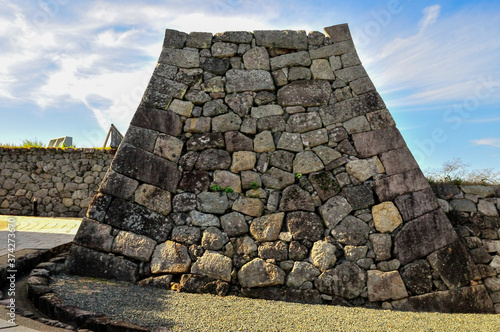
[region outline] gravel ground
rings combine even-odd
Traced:
[[[75,305],[83,309],[98,312],[114,318],[131,322],[145,327],[164,326],[169,327],[174,331],[404,331],[498,331],[500,327],[500,315],[467,314],[416,313],[321,305],[311,305],[251,299],[232,296],[222,297],[207,295],[180,293],[173,291],[139,287],[129,283],[61,275],[54,278],[53,288],[66,304]]]

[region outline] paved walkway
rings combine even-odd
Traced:
[[[14,241],[15,241],[15,253],[16,259],[35,251],[49,249],[68,243],[72,241],[81,223],[81,219],[67,218],[52,218],[0,215],[0,265],[4,265],[7,263],[8,253],[9,225],[15,225],[16,229]],[[7,315],[7,310],[3,306],[0,310],[1,317],[0,320],[0,331],[13,332],[21,331],[25,332],[44,331],[60,331],[63,329],[53,328],[27,318],[16,316],[17,325],[14,326],[4,319]]]

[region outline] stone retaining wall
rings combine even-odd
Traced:
[[[22,148],[0,148],[0,214],[9,215],[33,215],[33,198],[37,199],[37,211],[39,216],[58,217],[83,217],[93,197],[104,177],[115,154],[115,150],[84,149]]]

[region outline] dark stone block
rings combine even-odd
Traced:
[[[308,257],[308,248],[299,242],[297,241],[292,241],[289,246],[289,259],[296,261],[301,261]]]
[[[326,105],[328,103],[332,89],[328,81],[324,80],[298,80],[300,81],[295,81],[278,90],[278,104],[282,106],[298,106],[309,107]]]
[[[429,185],[427,180],[420,169],[416,169],[404,173],[391,176],[380,179],[373,182],[373,188],[380,202],[395,200],[396,197],[421,190],[427,189]]]
[[[287,172],[292,172],[293,170],[293,158],[294,160],[295,155],[294,153],[283,150],[277,150],[272,153],[271,157],[269,162],[270,166],[273,166],[283,170]]]
[[[253,140],[245,135],[238,132],[225,132],[224,137],[226,146],[226,150],[231,153],[238,151],[253,151]]]
[[[133,195],[139,184],[138,181],[125,176],[112,170],[108,170],[99,188],[99,191],[106,194],[125,199],[129,199]]]
[[[350,262],[344,262],[339,265],[322,273],[315,281],[315,285],[320,292],[341,297],[345,299],[353,299],[359,296],[363,291],[367,284],[367,276],[366,271],[360,268],[357,264]]]
[[[472,259],[474,263],[479,264],[489,264],[493,258],[488,252],[485,247],[481,247],[470,250],[470,254]]]
[[[323,201],[325,201],[339,193],[341,188],[338,182],[332,174],[328,171],[313,173],[309,175],[309,180],[312,185],[317,192],[319,197]]]
[[[194,151],[190,151],[181,156],[178,163],[180,167],[181,167],[183,171],[191,171],[194,167],[199,156],[199,153]]]
[[[401,310],[431,312],[454,313],[493,313],[495,312],[493,304],[484,286],[478,286],[467,287],[456,290],[442,291],[418,296],[410,297],[406,303],[402,306]]]
[[[323,238],[324,234],[324,228],[323,223],[319,216],[316,213],[312,212],[297,211],[288,213],[286,217],[287,227],[292,236],[294,240],[302,240],[317,241]]]
[[[431,188],[426,188],[426,189],[401,196],[394,199],[395,204],[399,210],[404,221],[409,221],[414,219],[426,213],[430,212],[439,208],[439,205]]]
[[[419,168],[419,165],[418,165],[409,149],[406,147],[382,153],[380,156],[380,159],[384,166],[387,175],[399,174],[410,170]]]
[[[309,193],[301,188],[297,185],[293,185],[286,188],[283,192],[282,198],[279,207],[280,211],[294,211],[298,210],[309,211],[315,211],[314,203]]]
[[[372,92],[331,105],[321,107],[320,114],[324,125],[327,126],[337,123],[343,122],[370,112],[385,108],[385,104],[377,92]],[[379,153],[378,152],[371,155],[372,156]],[[390,148],[384,151],[392,150]],[[372,133],[371,131],[364,134]],[[366,142],[366,144],[370,144],[370,142]]]
[[[138,127],[133,126],[131,125],[127,131],[124,137],[123,141],[130,144],[149,152],[153,152],[156,140],[158,133],[155,131]]]
[[[342,127],[337,127],[328,131],[329,141],[337,143],[344,140],[348,138],[348,135],[346,130]]]
[[[259,257],[265,260],[269,259],[273,259],[277,261],[282,261],[288,259],[288,248],[287,244],[281,241],[277,241],[275,242],[265,242],[261,244],[258,248],[258,253]]]
[[[201,192],[207,190],[211,182],[211,178],[208,172],[196,170],[192,170],[184,173],[179,185],[179,188],[182,190],[195,193]]]
[[[241,291],[243,296],[268,300],[281,301],[300,303],[315,304],[321,304],[322,302],[320,294],[317,290],[301,290],[285,288],[264,287],[262,288],[243,288]]]
[[[459,241],[457,241],[429,255],[427,259],[434,270],[438,272],[449,289],[455,289],[469,284],[471,280],[475,280],[479,278],[479,274],[473,262],[464,245]]]
[[[170,111],[161,110],[150,108],[145,108],[139,107],[136,112],[132,120],[131,125],[164,133],[173,136],[177,136],[181,134],[182,128],[182,124],[179,115]]]
[[[171,192],[176,192],[181,175],[177,168],[176,164],[165,159],[127,144],[122,143],[114,159],[111,167],[115,171],[131,178],[136,179],[161,188]]]
[[[328,27],[325,27],[324,30],[326,33],[334,43],[338,43],[339,42],[348,40],[352,40],[352,39],[349,28],[347,23],[343,24],[341,24]]]
[[[70,250],[66,263],[67,273],[72,274],[99,278],[112,279],[134,282],[138,279],[138,265],[122,258],[99,252],[83,247],[77,245],[73,245]]]
[[[462,194],[461,190],[460,190],[459,186],[455,185],[443,184],[435,184],[431,186],[434,192],[437,197],[443,199],[448,200],[458,195]]]
[[[335,149],[339,152],[345,154],[347,154],[351,156],[357,156],[357,152],[356,151],[348,139],[341,141],[336,147]]]
[[[148,332],[151,330],[128,322],[122,321],[111,320],[107,326],[107,328],[106,332],[124,332],[122,331],[131,332]]]
[[[180,283],[180,287],[182,291],[190,293],[206,293],[218,295],[223,296],[227,294],[229,290],[229,284],[225,282],[218,280],[213,279],[209,277],[201,275],[189,274],[184,274],[181,278]]]
[[[212,148],[224,148],[224,139],[222,133],[207,133],[203,134],[195,134],[187,141],[186,146],[188,151],[199,151]]]
[[[426,260],[418,260],[409,264],[408,264],[401,269],[401,276],[405,284],[408,291],[413,295],[419,295],[429,293],[432,291],[433,282],[432,281],[432,272],[430,266]]]
[[[206,71],[210,72],[218,76],[223,76],[228,71],[230,67],[230,63],[228,59],[219,58],[215,58],[211,57],[213,58],[206,58],[201,64],[201,68]]]
[[[495,277],[497,274],[495,269],[488,265],[481,264],[477,264],[476,267],[478,271],[481,278],[482,279],[484,279],[490,277]]]
[[[281,115],[278,115],[274,116],[269,116],[257,119],[257,126],[258,132],[260,132],[268,130],[274,133],[277,132],[281,132],[285,131],[286,124],[285,121]]]
[[[374,205],[375,201],[372,189],[371,190],[370,185],[366,184],[366,185],[343,187],[342,192],[345,197],[354,210],[365,209],[370,207]]]
[[[102,316],[100,314],[93,312],[84,310],[72,305],[64,305],[62,306],[57,306],[54,310],[54,318],[62,322],[72,325],[80,326],[88,319],[92,317]]]
[[[46,294],[51,293],[52,293],[52,289],[50,286],[44,285],[33,285],[29,284],[28,287],[28,297],[31,302],[36,306],[34,307],[38,307],[38,301],[40,297]]]
[[[86,214],[87,218],[95,220],[102,222],[104,219],[107,210],[112,200],[113,196],[106,195],[99,193],[94,196],[88,209]]]
[[[212,170],[224,170],[228,168],[231,164],[231,157],[227,151],[218,149],[208,149],[201,152],[195,165],[195,168],[199,170],[209,171]]]
[[[183,48],[189,34],[175,30],[170,29],[166,29],[165,34],[163,46],[166,47],[171,48],[175,48],[179,49]]]
[[[142,108],[154,109],[163,110],[167,110],[169,106],[173,99],[173,97],[169,95],[156,91],[152,89],[147,89],[144,94],[140,103],[139,107]]]
[[[166,217],[151,211],[140,205],[119,199],[114,199],[108,210],[108,212],[104,221],[108,224],[119,229],[126,230],[139,234],[148,236],[158,242],[162,242],[166,241],[173,227],[172,222]]]
[[[442,210],[436,210],[436,211],[426,214],[405,224],[394,240],[394,256],[404,265],[423,257],[456,241],[458,237],[447,218]]]
[[[172,207],[174,212],[189,212],[196,209],[197,204],[196,195],[192,193],[182,193],[174,196],[172,202]]]
[[[111,248],[113,243],[114,238],[111,233],[113,229],[111,226],[104,224],[98,222],[87,218],[83,218],[83,220],[73,241],[77,244],[82,245],[88,248],[106,252],[111,252]]]
[[[398,129],[395,127],[389,127],[373,131],[354,134],[352,136],[353,141],[360,158],[368,158],[379,154],[385,152],[400,148],[406,147],[406,144]]]

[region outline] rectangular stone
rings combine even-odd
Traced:
[[[85,246],[89,248],[97,250],[106,252],[110,252],[113,242],[114,237],[111,234],[113,230],[111,226],[86,218],[83,218],[82,222],[78,231],[74,239],[74,243]]]
[[[404,221],[409,221],[414,219],[422,215],[437,209],[439,205],[433,192],[431,188],[428,188],[423,190],[411,193],[395,198],[394,202],[399,210]]]
[[[327,105],[332,91],[330,84],[325,80],[301,80],[299,81],[295,81],[281,88],[278,92],[277,96],[279,105],[284,106],[298,106],[307,107]]]
[[[403,195],[416,191],[424,190],[430,187],[427,180],[419,168],[407,172],[376,180],[373,185],[374,190],[379,199],[380,202],[391,201],[397,197]]]
[[[128,129],[124,137],[123,141],[130,144],[147,151],[151,153],[154,149],[155,144],[158,133],[155,131],[138,127],[131,125]]]
[[[406,144],[398,129],[395,127],[389,127],[373,131],[354,134],[352,136],[353,141],[359,158],[368,158],[379,154],[385,152],[400,148],[406,147]]]
[[[188,86],[182,83],[176,82],[172,80],[159,76],[152,76],[147,87],[145,95],[149,94],[153,91],[165,96],[167,96],[179,99],[183,98],[188,88]]]
[[[198,52],[194,50],[182,49],[167,48],[163,48],[161,55],[160,54],[159,62],[162,63],[183,68],[195,68],[199,67],[200,63],[200,57]]]
[[[274,91],[275,89],[274,83],[270,73],[268,71],[260,70],[248,70],[230,69],[226,74],[226,89],[228,93],[236,92],[253,91]]]
[[[308,46],[307,39],[307,33],[303,30],[296,31],[292,30],[255,30],[254,34],[256,45],[271,48],[279,48],[299,50],[306,50]]]
[[[402,173],[410,170],[419,168],[419,165],[418,165],[409,149],[406,147],[398,149],[389,151],[381,154],[380,159],[384,166],[387,175],[392,175]]]
[[[381,97],[375,92],[369,93],[331,105],[321,107],[320,112],[324,125],[327,126],[337,123],[343,122],[352,118],[363,115],[367,113],[385,108],[385,105]]]
[[[254,35],[250,32],[246,31],[225,31],[227,32],[219,33],[215,34],[214,39],[216,41],[228,42],[233,43],[247,43],[245,44],[251,43],[253,36]]]
[[[122,143],[112,163],[112,169],[119,173],[134,179],[156,186],[174,193],[176,190],[182,174],[177,169],[176,164],[172,162],[160,157],[125,143]]]
[[[337,70],[335,71],[335,75],[339,78],[346,83],[348,83],[364,77],[368,77],[367,73],[362,65],[357,65],[359,66],[355,66]]]
[[[336,43],[343,41],[352,40],[349,27],[347,23],[336,25],[332,26],[323,28],[325,32],[335,44]]]
[[[170,111],[166,111],[152,108],[145,108],[139,107],[136,112],[131,122],[131,125],[142,128],[156,131],[174,136],[180,135],[182,128],[182,124],[178,115]]]
[[[167,48],[174,48],[179,49],[183,48],[187,38],[188,34],[186,33],[171,29],[166,29],[165,34],[163,46]]]
[[[265,106],[253,107],[252,106],[251,113],[252,118],[257,118],[257,119],[265,117],[278,115],[282,115],[284,112],[281,106],[277,105],[263,105]]]
[[[286,67],[302,66],[306,66],[306,67],[311,65],[311,59],[309,53],[305,51],[287,54],[286,54],[272,58],[270,59],[270,63],[272,71]]]

